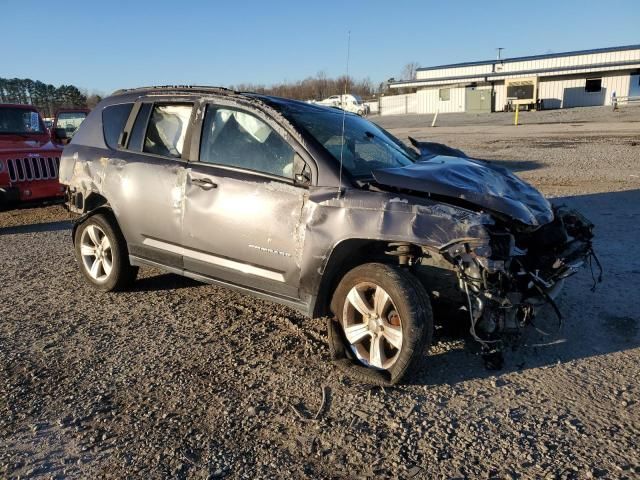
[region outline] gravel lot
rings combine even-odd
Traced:
[[[429,128],[431,116],[373,118],[398,136],[445,142],[474,156],[503,161],[548,195],[582,210],[597,226],[596,249],[605,268],[604,281],[593,294],[590,272],[583,271],[569,282],[558,303],[567,320],[561,333],[550,338],[528,331],[521,345],[506,354],[505,368],[498,373],[485,370],[473,343],[463,331],[439,330],[422,370],[401,386],[389,390],[356,384],[329,364],[323,321],[306,319],[286,308],[146,268],[130,292],[100,295],[82,280],[71,251],[69,215],[59,206],[0,212],[0,478],[598,478],[640,478],[640,418],[638,377],[640,362],[640,315],[636,282],[640,281],[640,261],[635,251],[640,234],[640,108],[627,107],[618,114],[603,108],[521,114],[522,126],[512,127],[509,115],[440,116],[439,128]],[[539,327],[553,329],[553,317],[540,320]]]

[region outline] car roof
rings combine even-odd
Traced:
[[[315,104],[297,100],[251,92],[245,92],[237,91],[223,87],[211,86],[183,85],[165,85],[163,86],[151,86],[128,89],[123,89],[115,91],[110,98],[126,97],[157,96],[187,95],[198,96],[225,96],[237,98],[243,98],[250,101],[258,100],[260,102],[278,110],[286,110],[300,112],[305,111],[310,113],[329,112],[333,113],[338,112],[342,114],[342,110],[337,111],[333,108],[322,105]],[[347,112],[346,115],[354,115]]]
[[[224,87],[208,86],[186,85],[162,85],[160,86],[147,86],[128,89],[121,89],[113,92],[112,96],[118,96],[130,94],[147,95],[156,95],[161,94],[165,95],[178,94],[213,94],[232,95],[241,93]]]

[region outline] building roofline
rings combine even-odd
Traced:
[[[481,73],[455,76],[408,80],[388,83],[391,88],[400,88],[404,86],[414,86],[449,83],[453,83],[466,80],[479,79],[487,81],[492,78],[499,80],[509,77],[520,77],[528,75],[536,75],[546,73],[553,73],[557,72],[559,76],[568,74],[562,72],[574,72],[583,70],[604,69],[608,67],[627,67],[634,69],[640,66],[640,60],[630,60],[632,61],[611,62],[605,63],[560,67],[552,67],[548,68],[506,72],[501,72]],[[601,72],[592,72],[596,74]]]
[[[612,47],[584,50],[556,53],[517,57],[510,58],[479,61],[450,64],[428,67],[422,67],[417,69],[416,71],[427,71],[440,69],[472,66],[489,65],[496,63],[508,63],[522,61],[526,61],[559,57],[600,53],[604,53],[616,51],[622,51],[640,49],[640,44],[636,44],[634,45]]]

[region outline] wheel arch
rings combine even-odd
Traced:
[[[351,238],[340,241],[332,249],[324,265],[310,310],[311,315],[313,318],[332,315],[330,304],[333,293],[342,277],[350,270],[360,265],[373,262],[394,264],[398,264],[397,257],[386,253],[391,249],[390,244],[394,240],[378,239]]]
[[[75,238],[78,227],[89,218],[98,214],[104,214],[109,219],[115,229],[116,228],[122,235],[122,231],[120,227],[115,214],[111,206],[108,202],[106,198],[101,195],[96,193],[92,193],[84,200],[84,213],[74,221],[72,229],[72,241],[75,246]]]

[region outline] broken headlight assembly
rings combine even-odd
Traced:
[[[562,319],[561,313],[554,300],[561,290],[565,279],[574,274],[586,263],[593,268],[594,262],[600,271],[597,280],[594,274],[594,287],[602,279],[602,268],[593,250],[593,225],[578,212],[563,206],[554,209],[555,217],[554,221],[533,231],[518,231],[516,227],[492,226],[486,239],[469,241],[464,239],[441,250],[441,254],[455,267],[459,288],[466,298],[470,321],[470,333],[482,346],[484,352],[496,352],[502,340],[501,334],[515,333],[532,321],[540,306],[547,304],[551,305],[561,325]]]

